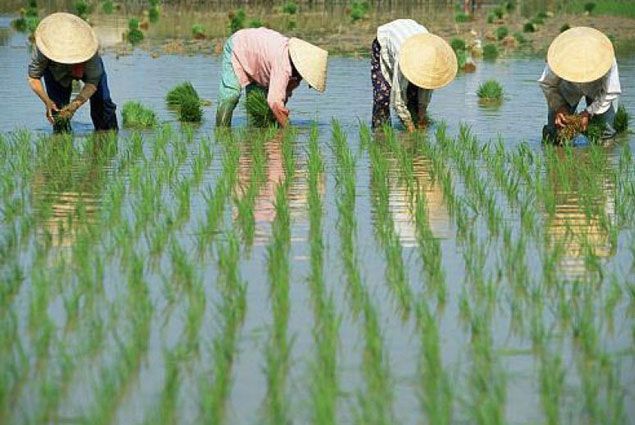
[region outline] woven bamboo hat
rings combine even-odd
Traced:
[[[606,74],[612,66],[615,56],[614,50],[611,41],[601,32],[591,27],[574,27],[562,33],[554,39],[548,50],[547,61],[550,68],[559,77],[570,82],[583,83],[597,80]]]
[[[294,66],[305,81],[312,87],[321,92],[325,91],[326,81],[328,52],[325,50],[298,38],[291,38],[288,43],[290,56]]]
[[[88,23],[74,15],[66,13],[53,13],[42,20],[36,29],[35,34],[35,38],[36,46],[44,56],[55,62],[65,64],[76,64],[84,62],[94,56],[98,49],[98,41],[95,33]]]
[[[410,37],[405,40],[400,48],[399,57],[399,65],[402,72],[409,81],[419,87],[426,89],[436,89],[447,85],[455,78],[458,66],[456,56],[454,52],[448,43],[440,37],[429,33],[422,33]]]

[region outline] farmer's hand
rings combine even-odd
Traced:
[[[556,127],[561,128],[565,127],[568,122],[566,116],[569,112],[567,108],[564,106],[557,110],[555,118],[555,123]]]
[[[590,115],[588,111],[584,110],[586,111],[584,111],[580,113],[581,119],[581,129],[584,133],[587,129],[589,124],[590,119]]]
[[[276,119],[280,126],[280,127],[284,127],[287,125],[290,112],[283,104],[274,103],[271,109]]]
[[[54,112],[58,112],[59,110],[57,106],[53,101],[49,99],[50,100],[45,103],[46,109],[46,116],[49,122],[52,124],[54,123]]]
[[[77,101],[73,101],[66,106],[59,112],[59,116],[63,119],[65,119],[70,120],[73,116],[77,109],[78,109],[79,105]]]

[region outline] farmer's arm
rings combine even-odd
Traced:
[[[42,84],[41,79],[50,61],[36,48],[33,53],[33,55],[28,67],[28,82],[31,89],[42,101],[46,107],[46,116],[49,122],[53,123],[53,111],[58,111],[57,105],[50,99]]]
[[[96,91],[104,71],[99,55],[96,55],[84,64],[84,84],[78,95],[61,111],[62,115],[70,119],[74,113],[85,103],[91,98]]]
[[[545,97],[549,108],[555,111],[567,106],[567,102],[566,101],[560,92],[559,83],[560,85],[561,79],[556,74],[552,72],[548,65],[546,65],[541,76],[538,81]]]
[[[559,87],[561,80],[556,74],[552,72],[548,65],[546,65],[541,76],[538,81],[548,104],[549,109],[556,112],[555,123],[557,127],[561,127],[565,126],[567,122],[566,115],[568,112],[568,104],[560,92],[560,88]]]
[[[429,105],[432,93],[432,90],[430,90],[419,88],[418,93],[418,119],[417,126],[421,128],[427,126],[427,116],[426,118],[428,104]]]
[[[273,69],[271,75],[267,98],[268,104],[272,111],[277,121],[281,127],[285,127],[287,125],[289,117],[289,111],[285,106],[285,102],[287,95],[287,88],[289,81],[291,72],[286,72],[282,69]]]
[[[409,132],[415,131],[415,126],[410,112],[407,106],[407,89],[409,82],[407,80],[396,66],[393,76],[391,95],[391,103],[394,107],[397,114],[400,119]]]
[[[601,92],[598,98],[595,99],[591,104],[587,106],[586,110],[591,116],[603,114],[605,112],[609,109],[613,101],[617,99],[621,93],[621,86],[620,84],[618,70],[616,61],[614,61],[613,65],[605,78]]]

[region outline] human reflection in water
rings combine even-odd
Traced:
[[[586,277],[591,270],[586,260],[589,256],[603,258],[612,257],[616,251],[616,241],[612,240],[609,228],[615,225],[615,186],[610,177],[610,165],[604,156],[600,164],[592,164],[590,151],[574,149],[568,153],[563,149],[558,148],[554,151],[555,158],[546,161],[548,182],[554,194],[554,205],[550,214],[548,210],[545,218],[547,242],[550,249],[559,249],[561,253],[558,263],[558,267],[564,278],[573,280]]]
[[[255,183],[257,187],[255,193],[253,207],[253,217],[255,224],[255,234],[252,242],[256,245],[262,245],[268,242],[271,231],[271,223],[275,220],[276,214],[275,207],[276,189],[279,185],[287,183],[287,177],[284,170],[283,143],[283,133],[279,132],[272,137],[267,139],[263,142],[264,160],[265,160],[263,182],[253,182],[254,154],[257,141],[241,143],[238,171],[237,187],[233,190],[238,202],[243,201],[250,189],[250,185]],[[291,217],[295,222],[306,221],[307,198],[308,194],[306,163],[296,156],[295,171],[287,192]],[[239,209],[234,208],[233,216],[235,220],[239,220]],[[319,191],[323,193],[323,184]]]
[[[425,204],[427,211],[428,224],[435,238],[443,239],[451,237],[450,217],[448,209],[444,202],[442,189],[439,183],[434,181],[431,169],[432,165],[430,159],[415,150],[416,138],[405,138],[399,141],[408,151],[413,152],[413,162],[415,185],[424,196]],[[398,161],[393,155],[389,155],[388,160],[389,189],[388,202],[396,233],[403,247],[411,247],[417,245],[417,239],[414,202],[404,181],[400,178],[401,168]]]
[[[116,137],[114,132],[92,134],[83,143],[76,141],[69,135],[56,135],[42,143],[35,159],[37,163],[32,182],[32,194],[33,204],[36,211],[39,238],[46,238],[53,246],[61,248],[70,248],[76,240],[80,231],[95,223],[102,201],[101,197],[108,171],[107,167],[116,152]]]

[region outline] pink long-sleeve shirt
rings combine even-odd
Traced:
[[[275,31],[263,27],[251,29],[238,30],[232,37],[233,42],[232,61],[233,68],[240,84],[244,87],[252,83],[268,88],[268,103],[271,108],[276,103],[284,105],[287,99],[287,89],[292,73],[292,69],[288,46],[288,38]]]

